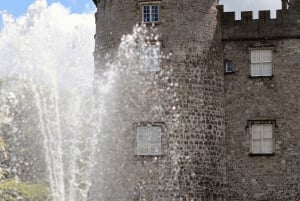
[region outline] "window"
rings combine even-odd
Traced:
[[[161,127],[159,126],[141,126],[137,127],[137,155],[151,155],[149,156],[161,155]]]
[[[234,71],[233,62],[228,60],[225,60],[225,73],[233,73]]]
[[[159,20],[159,5],[142,5],[142,17],[143,23],[157,23]]]
[[[140,64],[142,71],[147,72],[156,72],[160,71],[160,45],[147,45],[141,48],[140,57]]]
[[[268,76],[272,76],[272,71],[273,73],[272,66],[272,50],[270,49],[265,49],[263,50],[251,50],[251,76],[255,77],[259,76],[260,77]]]
[[[272,154],[274,153],[274,149],[273,126],[274,128],[272,121],[255,121],[251,123],[250,131],[251,137],[251,154]]]

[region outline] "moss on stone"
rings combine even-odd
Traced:
[[[11,201],[15,201],[19,200],[26,201],[45,201],[49,200],[47,187],[43,184],[33,184],[22,182],[15,182],[17,181],[13,179],[10,179],[0,182],[0,200]]]

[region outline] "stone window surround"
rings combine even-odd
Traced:
[[[274,45],[268,44],[262,44],[258,43],[260,44],[256,44],[248,47],[249,57],[249,77],[252,78],[273,78],[274,76],[274,54],[275,50]],[[252,63],[251,58],[251,51],[253,50],[271,50],[272,54],[272,75],[266,76],[263,75],[259,76],[253,76],[251,70],[252,66],[251,68]]]
[[[136,122],[138,123],[134,123],[133,126],[134,132],[136,137],[135,138],[135,155],[137,158],[138,159],[143,159],[150,158],[148,159],[154,158],[156,159],[164,156],[164,147],[165,141],[163,133],[165,133],[165,123],[163,122]],[[139,155],[137,152],[137,127],[148,126],[160,127],[161,129],[161,153],[158,155],[151,154],[147,155]],[[154,162],[156,162],[155,160]]]
[[[141,24],[150,25],[156,25],[160,24],[161,18],[161,5],[160,7],[161,1],[155,1],[143,0],[139,0],[138,4],[139,10],[139,16],[140,20],[139,20]],[[156,22],[144,22],[143,19],[143,6],[146,5],[158,5],[158,21]]]
[[[249,151],[249,156],[274,156],[275,154],[275,130],[278,126],[277,127],[276,121],[275,119],[263,118],[258,118],[256,119],[249,120],[248,119],[246,128],[247,132],[248,138],[250,142]],[[273,145],[272,143],[273,151],[272,153],[253,153],[252,150],[252,139],[251,126],[254,124],[272,124],[273,126],[272,133]]]

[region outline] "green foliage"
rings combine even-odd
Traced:
[[[21,201],[19,200],[26,201],[45,201],[49,200],[49,197],[47,196],[48,192],[46,185],[42,184],[33,184],[21,182],[17,182],[13,179],[10,179],[0,182],[0,200],[7,201]]]

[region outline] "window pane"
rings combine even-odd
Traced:
[[[156,14],[152,14],[152,18],[151,22],[158,22],[158,15]]]
[[[262,61],[262,57],[261,59],[262,55],[261,50],[252,50],[251,53],[251,63],[257,63]]]
[[[148,143],[149,142],[149,138],[147,133],[140,133],[138,136],[138,141],[141,143]]]
[[[148,136],[148,131],[147,127],[138,127],[137,132],[137,134],[138,142],[142,143],[147,142],[149,141]]]
[[[262,148],[261,141],[262,140],[252,140],[252,153],[261,153],[262,151],[261,146]]]
[[[251,75],[254,76],[261,76],[262,74],[262,65],[260,64],[252,64],[251,67]]]
[[[160,69],[160,47],[156,45],[156,46],[153,47],[153,61],[152,66],[153,64],[152,68],[152,71],[159,71]]]
[[[258,125],[253,124],[255,125],[252,125],[251,129],[252,139],[261,139],[261,133],[262,125],[256,124]]]
[[[143,71],[150,72],[155,72],[160,70],[160,46],[156,45],[150,45],[142,48],[141,52],[141,56],[140,60],[141,60],[140,64]]]
[[[153,14],[157,14],[158,12],[158,6],[157,5],[153,5],[152,8],[152,12]]]
[[[140,155],[148,155],[149,153],[149,149],[147,144],[139,144],[137,148],[137,154]]]
[[[143,5],[143,15],[142,13],[143,17],[143,22],[149,23],[150,22],[158,22],[159,15],[158,17],[159,11],[159,6],[157,5]]]
[[[273,140],[271,139],[264,139],[263,142],[263,153],[272,153],[273,151]]]
[[[154,46],[155,50],[155,54],[158,59],[160,56],[160,46],[158,45],[156,45]]]
[[[150,22],[150,6],[149,5],[145,5],[144,7],[143,5],[143,21],[146,22]]]
[[[141,141],[143,138],[144,137],[145,129],[144,127],[138,127],[137,130],[137,136],[139,141]]]
[[[151,155],[160,155],[161,153],[161,145],[159,144],[157,145],[152,145],[151,148]]]
[[[161,154],[161,127],[155,126],[142,126],[137,128],[137,154],[140,155],[157,155]]]
[[[263,138],[270,138],[268,139],[272,138],[272,132],[273,128],[272,124],[264,124],[263,127]]]
[[[152,6],[151,13],[151,17],[152,17],[151,21],[153,22],[157,22],[158,20],[158,6],[156,5],[154,6]]]
[[[160,143],[161,141],[161,128],[159,127],[152,127],[151,130],[151,143]]]
[[[272,62],[272,50],[261,50],[262,52],[262,61],[265,62]]]
[[[226,72],[233,72],[233,63],[231,61],[227,61],[225,64],[225,68]]]
[[[150,59],[148,54],[149,50],[149,48],[150,47],[146,46],[141,49],[140,62],[141,68],[145,71],[149,71],[149,59]]]
[[[256,123],[258,124],[252,124],[251,127],[251,143],[252,153],[258,154],[259,153],[273,153],[273,139],[274,141],[273,134],[273,124],[268,122],[261,122],[262,124]]]
[[[149,152],[149,132],[147,127],[143,126],[137,128],[137,154],[140,155],[147,155]]]
[[[262,66],[263,64],[262,71],[262,75],[265,76],[272,76],[272,63],[263,63]]]
[[[161,127],[157,127],[157,126],[155,127],[151,127],[151,154],[154,155],[161,154]]]

